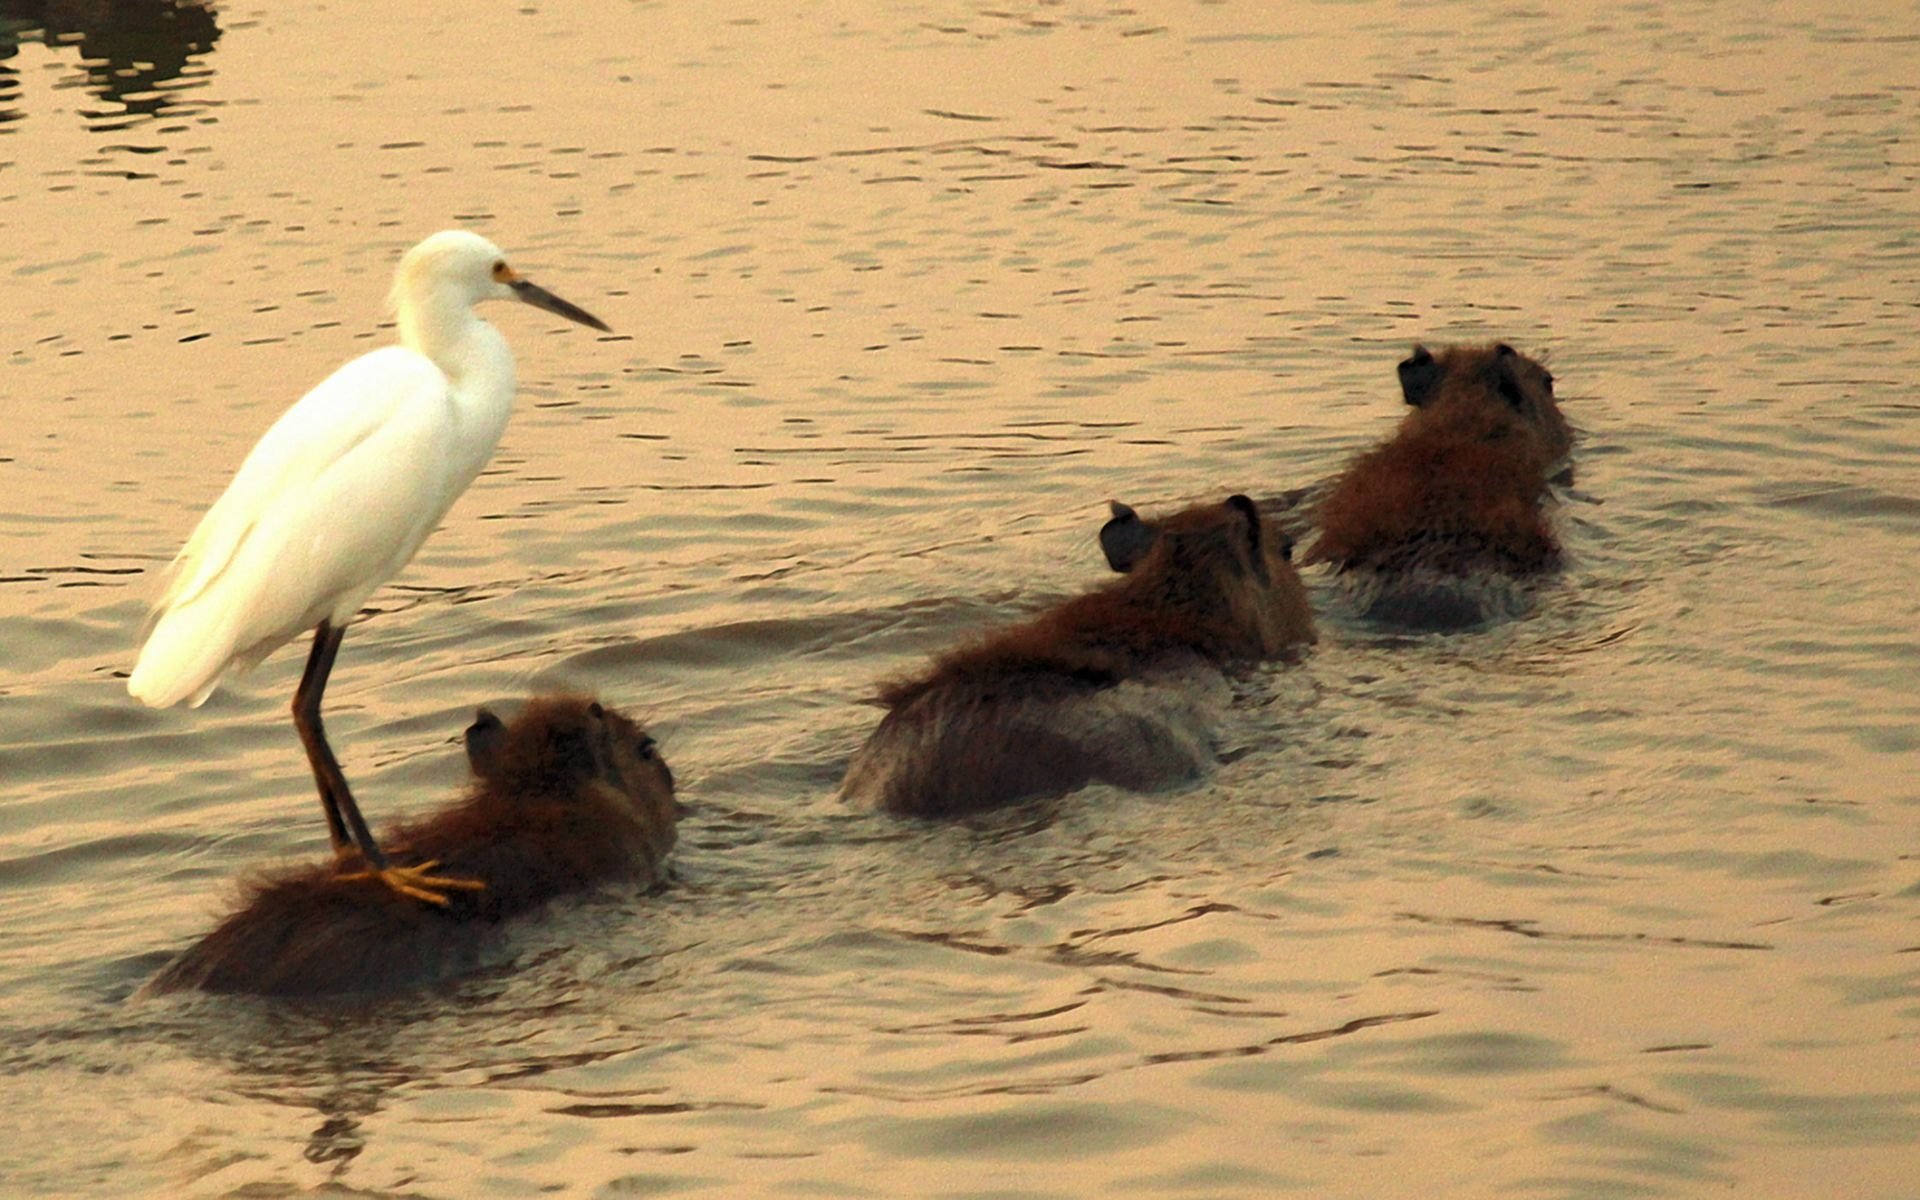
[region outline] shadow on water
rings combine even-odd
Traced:
[[[113,108],[81,111],[91,132],[111,132],[150,119],[180,115],[188,107],[178,96],[181,89],[203,86],[212,73],[202,60],[222,35],[212,7],[189,0],[8,0],[0,5],[0,131],[25,117],[19,105],[22,91],[21,47],[35,43],[76,56],[80,75],[77,84],[63,81],[58,87],[82,86]]]

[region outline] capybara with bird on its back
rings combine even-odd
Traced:
[[[1562,554],[1548,507],[1550,473],[1571,448],[1572,433],[1554,398],[1553,376],[1544,366],[1503,343],[1443,349],[1437,356],[1420,346],[1397,368],[1404,398],[1410,408],[1393,437],[1354,458],[1317,506],[1318,535],[1304,561],[1329,563],[1361,597],[1368,616],[1398,624],[1442,628],[1479,624],[1500,609],[1498,580],[1523,580],[1559,567]]]
[[[296,997],[393,990],[437,981],[477,966],[504,922],[566,894],[619,878],[651,883],[661,878],[681,810],[670,772],[651,737],[632,720],[585,697],[536,697],[509,723],[483,708],[464,736],[474,779],[465,798],[433,815],[393,829],[383,841],[393,861],[480,884],[449,889],[440,901],[404,896],[370,873],[352,851],[329,862],[266,872],[244,885],[241,906],[146,985],[148,994],[190,990]]]
[[[1100,538],[1111,565],[1124,577],[940,656],[925,673],[886,686],[878,697],[887,714],[848,767],[842,790],[848,798],[905,815],[953,816],[1031,797],[1063,794],[1096,781],[1136,790],[1156,790],[1195,778],[1212,764],[1215,727],[1227,691],[1223,665],[1278,657],[1315,638],[1305,591],[1290,560],[1291,540],[1265,524],[1254,502],[1238,494],[1225,502],[1199,505],[1150,523],[1118,503]]]

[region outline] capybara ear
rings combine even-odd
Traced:
[[[1503,343],[1496,345],[1496,355],[1493,367],[1495,389],[1505,402],[1517,412],[1525,410],[1526,397],[1518,375],[1519,358],[1516,351],[1509,345]]]
[[[1110,501],[1112,517],[1100,530],[1099,540],[1111,569],[1120,573],[1127,573],[1146,556],[1158,539],[1159,533],[1157,528],[1141,520],[1132,508],[1117,501]]]
[[[1243,494],[1233,494],[1225,503],[1245,520],[1250,547],[1258,551],[1262,534],[1261,517],[1256,503],[1249,497]]]
[[[1233,494],[1224,504],[1245,523],[1242,533],[1253,573],[1264,581],[1268,576],[1266,563],[1262,549],[1262,541],[1264,534],[1264,523],[1255,501],[1243,494]]]
[[[1405,400],[1409,406],[1422,407],[1437,390],[1443,377],[1443,371],[1432,355],[1424,346],[1416,345],[1411,356],[1399,364],[1397,369]]]
[[[475,721],[465,731],[465,745],[471,770],[478,777],[492,777],[498,773],[505,736],[505,724],[490,710],[483,707],[478,710]]]

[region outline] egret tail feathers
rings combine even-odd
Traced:
[[[206,622],[192,619],[195,612],[190,608],[162,612],[143,648],[128,681],[128,694],[145,704],[158,708],[170,707],[185,701],[193,708],[203,704],[231,668],[247,666],[235,652],[230,631],[206,628]]]

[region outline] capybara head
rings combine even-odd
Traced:
[[[671,829],[682,809],[674,795],[674,780],[652,737],[634,721],[585,697],[542,697],[531,700],[511,722],[506,722],[482,707],[464,736],[470,766],[483,787],[509,800],[589,801],[614,796],[624,800],[641,822],[653,827]]]
[[[1408,422],[1483,425],[1485,437],[1492,438],[1522,433],[1534,438],[1548,462],[1565,456],[1571,448],[1572,433],[1554,398],[1554,377],[1544,366],[1502,342],[1487,346],[1446,347],[1436,356],[1423,346],[1416,346],[1411,356],[1397,366],[1405,402],[1417,410]]]
[[[1133,580],[1137,590],[1199,622],[1232,630],[1244,640],[1250,653],[1263,658],[1316,637],[1304,586],[1292,562],[1293,538],[1278,526],[1265,521],[1251,498],[1236,494],[1222,503],[1200,505],[1148,522],[1123,503],[1112,502],[1112,517],[1101,530],[1100,541],[1111,568]]]

